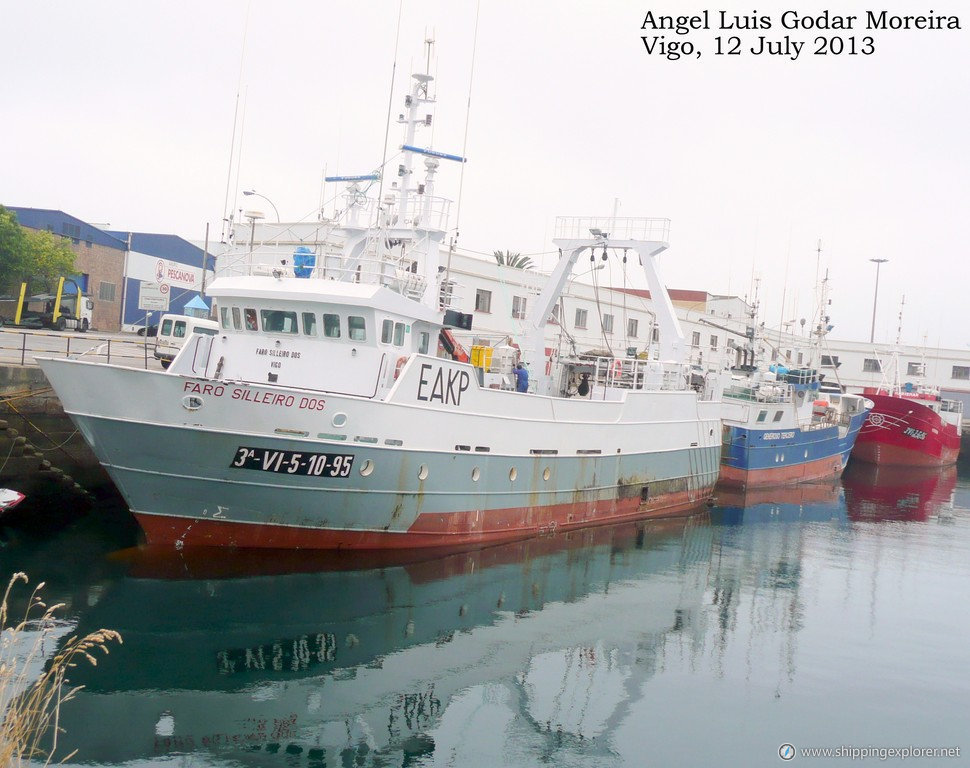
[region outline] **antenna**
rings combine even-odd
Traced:
[[[791,250],[791,244],[792,226],[790,223],[788,242],[786,256],[786,261],[785,274],[783,284],[783,291],[781,301],[780,322],[781,326],[784,326],[785,309],[785,303],[787,291],[787,283],[789,275],[789,270]]]
[[[431,36],[427,37],[427,29],[425,32],[426,36],[424,42],[426,49],[426,61],[425,74],[430,75],[430,64],[433,47],[435,43],[434,37],[435,33],[432,28]]]
[[[233,157],[235,153],[235,147],[236,131],[239,114],[239,104],[242,78],[248,32],[249,15],[251,5],[247,4],[243,35],[243,41],[241,53],[235,103],[233,127],[231,137],[226,189],[224,203],[223,225],[221,241],[226,242],[227,227],[231,222],[228,199],[231,185],[233,168]]]
[[[478,25],[479,21],[480,0],[476,5],[476,19],[473,39],[472,54],[470,70],[464,134],[462,149],[463,156],[467,148],[467,142],[471,103],[471,96],[474,73],[475,58],[477,50]],[[460,219],[464,172],[464,162],[459,173],[459,184],[455,220],[455,233],[450,239],[445,275],[445,279],[450,279],[450,269],[452,256],[455,250],[460,233]]]
[[[396,72],[402,15],[403,13],[403,0],[400,0],[394,53],[391,78],[389,90],[388,107],[386,122],[384,145],[382,156],[380,185],[378,195],[379,206],[383,198],[383,189],[384,169],[387,162],[387,149],[392,109],[392,105]]]
[[[815,279],[816,291],[819,287],[819,281],[820,259],[822,248],[822,241],[820,237],[817,242],[817,247],[816,274]]]

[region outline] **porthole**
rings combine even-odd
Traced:
[[[182,405],[186,410],[193,411],[197,410],[203,406],[203,400],[199,397],[191,395],[186,395],[182,400]]]
[[[423,481],[423,480],[427,479],[429,472],[427,465],[423,464],[419,466],[418,475],[418,479]]]
[[[333,415],[331,422],[334,427],[342,427],[346,425],[347,421],[347,415],[342,412],[338,412]]]
[[[361,476],[366,477],[373,473],[374,468],[374,464],[372,460],[368,459],[364,461],[364,462],[359,471]]]
[[[471,474],[471,478],[474,482],[478,482],[480,478],[480,470],[478,467],[474,467]]]
[[[543,471],[542,476],[544,481],[548,481],[550,479],[551,475],[551,471],[549,467],[545,467]]]
[[[510,481],[515,481],[517,477],[517,472],[516,468],[512,467],[509,472],[509,477]]]

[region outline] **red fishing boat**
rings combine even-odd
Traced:
[[[960,448],[963,408],[962,401],[944,399],[937,388],[911,382],[901,383],[899,353],[903,312],[901,306],[896,343],[886,367],[880,366],[884,373],[883,384],[878,387],[867,387],[862,392],[874,405],[860,431],[851,455],[855,459],[878,465],[917,467],[942,467],[956,463]],[[919,365],[919,376],[925,375],[925,363]]]
[[[875,404],[860,431],[852,453],[852,458],[879,465],[940,467],[955,464],[959,452],[962,423],[962,401],[942,399],[937,390],[896,388],[866,388],[863,394]]]

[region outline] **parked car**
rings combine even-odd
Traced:
[[[219,330],[218,322],[212,320],[182,315],[173,315],[167,314],[162,316],[158,327],[154,357],[161,361],[162,367],[167,369],[192,333],[197,333],[211,335],[217,335]]]

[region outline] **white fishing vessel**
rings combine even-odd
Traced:
[[[347,178],[346,206],[332,233],[343,248],[299,246],[283,257],[250,241],[225,257],[208,294],[214,299],[220,327],[216,336],[193,335],[165,373],[77,360],[39,360],[63,404],[126,499],[151,544],[301,548],[382,548],[463,545],[650,516],[682,514],[706,500],[717,478],[721,436],[717,378],[691,389],[680,327],[658,271],[657,256],[668,247],[669,220],[640,218],[564,218],[557,221],[555,242],[563,253],[530,314],[521,359],[532,375],[528,394],[505,389],[512,368],[489,371],[434,354],[448,326],[470,328],[470,317],[448,308],[456,287],[449,280],[441,246],[448,229],[449,201],[433,195],[440,161],[464,159],[416,146],[416,130],[430,123],[430,75],[417,74],[405,103],[403,158],[390,193],[377,200],[365,195],[376,175]],[[606,253],[627,249],[637,254],[656,301],[663,362],[630,358],[580,362],[547,356],[542,330],[579,256],[593,247]],[[424,160],[424,182],[411,182],[414,159]]]

